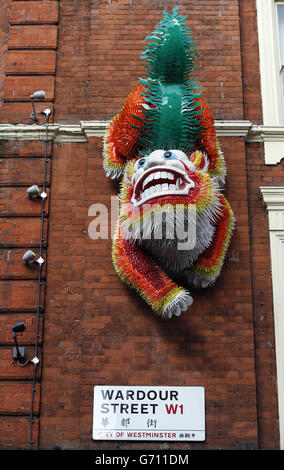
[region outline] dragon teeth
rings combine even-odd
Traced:
[[[159,171],[151,173],[149,176],[147,176],[143,182],[142,189],[143,191],[147,184],[154,180],[160,179],[164,179],[169,180],[171,181],[175,179],[174,174],[171,173],[166,171],[162,171],[162,172]]]
[[[181,186],[183,182],[182,178],[179,177],[176,182],[176,185],[175,186],[177,189],[181,187],[179,186]]]
[[[143,182],[140,194],[140,204],[145,199],[150,199],[154,197],[160,193],[165,193],[169,192],[173,193],[184,194],[179,191],[183,191],[186,189],[181,187],[188,181],[191,182],[190,187],[194,187],[194,184],[185,174],[184,177],[176,175],[172,172],[166,171],[154,171],[147,176]],[[165,182],[160,183],[156,180],[161,180]],[[150,186],[145,190],[146,185]]]
[[[154,179],[154,175],[152,172],[150,175],[146,177],[143,183],[143,185],[142,189],[144,189],[145,185],[150,182]]]

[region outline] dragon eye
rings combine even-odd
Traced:
[[[167,150],[164,154],[165,159],[166,158],[170,158],[172,156],[172,152],[168,151]]]
[[[137,164],[137,168],[140,168],[144,166],[146,160],[144,159],[146,158],[140,158],[142,159],[138,160]]]

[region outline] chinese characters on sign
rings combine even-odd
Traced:
[[[165,387],[143,386],[94,386],[93,435],[93,440],[144,440],[201,441],[205,440],[205,393],[203,387]]]

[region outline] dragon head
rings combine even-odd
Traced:
[[[189,195],[190,191],[194,189],[195,185],[192,174],[195,169],[194,165],[188,158],[185,153],[179,150],[172,149],[170,150],[156,150],[152,152],[146,157],[139,158],[135,163],[131,183],[133,187],[133,195],[131,201],[135,207],[145,203],[149,203],[155,199],[158,201],[166,196],[167,200],[171,196],[180,196]]]

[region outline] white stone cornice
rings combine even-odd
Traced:
[[[253,124],[249,121],[245,120],[223,120],[225,121],[220,120],[216,120],[215,125],[216,133],[218,137],[224,136],[235,137],[242,137],[246,138],[250,129],[252,125]]]
[[[81,126],[66,124],[49,124],[47,129],[45,124],[41,125],[31,124],[32,125],[20,124],[2,124],[0,126],[0,140],[9,141],[27,141],[36,140],[43,141],[47,139],[57,142],[87,142],[87,138],[82,130]]]
[[[48,139],[59,143],[86,142],[91,137],[103,137],[108,121],[81,121],[80,124],[49,124],[47,132],[45,123],[41,125],[33,124],[12,124],[4,123],[0,124],[0,140],[45,140],[47,135]]]
[[[59,124],[58,127],[57,131],[54,136],[54,142],[61,143],[78,143],[87,142],[88,140],[87,136],[86,135],[83,131],[81,127],[82,126],[77,125],[63,124]]]
[[[95,137],[102,138],[104,134],[109,121],[101,120],[95,120],[91,121],[82,121],[78,124],[69,124],[59,123],[49,124],[47,134],[45,124],[40,125],[34,124],[12,124],[4,123],[0,124],[0,140],[45,140],[47,135],[48,139],[58,143],[82,143],[87,142],[89,138]],[[215,120],[215,126],[217,137],[239,137],[245,139],[246,142],[259,142],[264,144],[265,156],[265,164],[277,164],[284,156],[284,126],[273,126],[253,125],[250,121],[244,120]]]
[[[103,137],[109,121],[94,120],[92,121],[82,121],[78,124],[65,124],[57,123],[48,125],[48,139],[57,142],[86,142],[88,138],[95,137]],[[30,124],[10,124],[2,123],[0,126],[0,140],[45,140],[46,136],[46,126],[44,125]],[[246,137],[252,125],[249,121],[215,121],[216,132],[218,137],[226,136],[231,137]]]
[[[0,123],[0,140],[46,140],[46,126],[33,124],[32,125],[18,124],[16,125],[12,124]],[[58,131],[59,125],[57,124],[49,124],[47,134],[49,140],[53,140],[55,136]]]
[[[276,187],[260,187],[259,189],[263,202],[267,208],[268,211],[274,210],[277,211],[281,211],[281,209],[284,213],[284,186],[278,186],[280,187],[274,186]]]
[[[80,121],[80,126],[87,138],[92,137],[103,137],[107,126],[109,123],[109,121]]]
[[[246,138],[247,143],[248,142],[284,142],[284,126],[274,126],[256,125],[252,125],[250,129]]]
[[[284,126],[267,126],[262,125],[258,126],[252,126],[248,135],[246,139],[247,142],[263,142],[264,146],[265,164],[270,165],[274,165],[280,162],[284,157]]]

